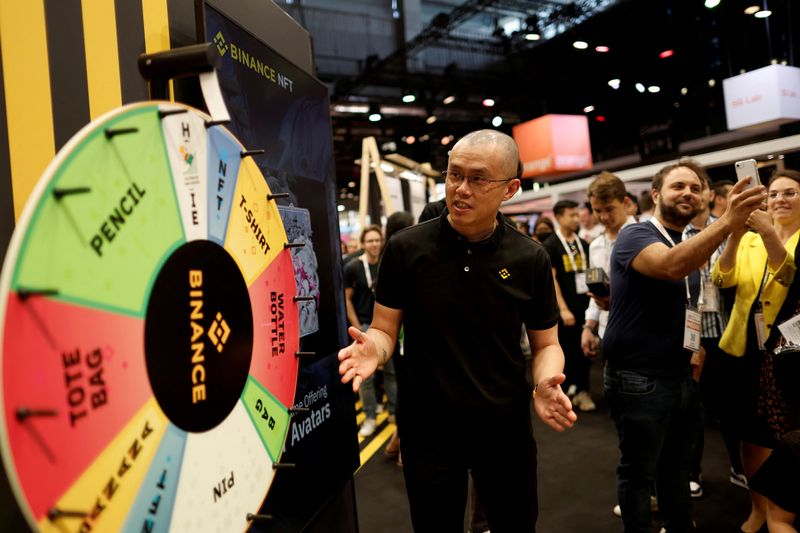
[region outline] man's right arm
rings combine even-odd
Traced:
[[[357,391],[363,381],[374,373],[378,366],[385,364],[392,355],[401,323],[403,314],[402,310],[389,308],[376,302],[374,306],[372,322],[367,332],[362,332],[353,326],[348,329],[348,333],[353,340],[352,344],[339,351],[338,358],[340,362],[339,371],[342,383],[352,382],[353,391]]]
[[[651,244],[641,250],[631,263],[632,268],[643,275],[657,279],[672,280],[679,280],[701,267],[729,234],[733,231],[743,227],[750,213],[759,207],[765,197],[765,190],[763,186],[746,189],[747,181],[739,181],[731,191],[726,212],[716,221],[692,238],[682,242],[671,248],[660,242]]]
[[[356,312],[355,307],[352,301],[353,293],[354,289],[349,287],[345,289],[345,296],[346,314],[349,322],[351,326],[361,329],[361,325]]]

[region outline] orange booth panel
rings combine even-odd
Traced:
[[[549,114],[513,127],[513,136],[518,146],[523,167],[523,177],[534,177],[588,169],[592,169],[592,157],[587,116],[581,115],[563,115]]]

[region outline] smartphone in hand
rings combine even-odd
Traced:
[[[754,158],[735,162],[735,169],[738,182],[748,177],[751,178],[748,188],[756,187],[761,185],[757,164]]]

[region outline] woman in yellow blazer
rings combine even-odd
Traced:
[[[763,347],[796,273],[795,253],[800,237],[800,173],[787,170],[774,174],[768,185],[767,211],[754,211],[748,220],[748,225],[754,232],[736,231],[730,235],[725,249],[712,271],[712,279],[721,288],[736,287],[736,295],[730,320],[720,341],[720,349],[733,356],[745,358],[746,375],[737,394],[741,397],[741,429],[743,466],[747,477],[751,478],[768,456],[777,441],[764,416],[759,413],[758,401],[763,359]],[[743,532],[757,532],[766,521],[767,501],[762,495],[751,491],[752,510],[749,518],[742,526]]]

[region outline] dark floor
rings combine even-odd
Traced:
[[[560,434],[546,427],[537,419],[535,429],[539,452],[539,519],[537,531],[547,533],[615,532],[622,530],[620,521],[611,511],[616,502],[614,473],[618,458],[617,439],[613,424],[607,414],[600,392],[600,366],[598,362],[593,367],[592,376],[598,412],[579,414],[579,421],[571,431]],[[401,468],[394,461],[378,451],[355,475],[358,514],[361,533],[404,533],[412,531]],[[710,427],[706,429],[705,451],[703,460],[704,496],[695,500],[695,518],[699,532],[719,533],[736,532],[749,513],[749,499],[746,491],[729,483],[729,463],[719,431]],[[654,531],[658,531],[661,525],[654,525]]]

